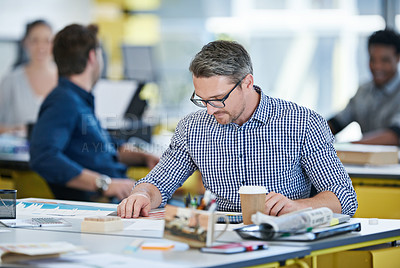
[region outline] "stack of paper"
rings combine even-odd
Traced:
[[[398,163],[398,148],[395,146],[371,145],[359,144],[353,144],[348,143],[344,144],[335,144],[335,148],[338,156],[342,163],[346,164],[375,165],[389,165]]]
[[[0,250],[1,262],[6,263],[16,262],[37,259],[41,259],[59,257],[63,253],[78,251],[80,249],[72,244],[65,242],[52,242],[50,243],[28,243],[0,244]]]

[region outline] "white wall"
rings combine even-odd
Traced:
[[[1,78],[15,60],[15,49],[10,42],[5,43],[4,40],[19,40],[24,32],[26,23],[41,18],[46,20],[52,25],[55,32],[62,29],[65,26],[71,23],[76,23],[87,24],[93,21],[93,9],[94,3],[90,0],[0,0],[0,42],[0,57],[0,76]]]

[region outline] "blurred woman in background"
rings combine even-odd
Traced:
[[[4,77],[0,84],[0,133],[8,132],[23,131],[26,135],[26,127],[28,123],[35,123],[41,103],[48,94],[57,84],[57,68],[52,57],[52,46],[53,32],[50,24],[43,20],[37,20],[27,24],[25,34],[21,42],[28,57],[28,61],[19,65],[16,62],[17,67]],[[20,56],[17,61],[22,58]]]

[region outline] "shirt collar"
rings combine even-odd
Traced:
[[[68,90],[71,90],[75,93],[81,98],[87,102],[91,107],[94,107],[94,97],[92,93],[88,92],[74,83],[72,82],[68,79],[64,77],[60,77],[59,80],[59,85],[60,85],[65,88],[68,88]]]
[[[390,94],[394,92],[397,88],[400,82],[400,78],[398,72],[396,74],[388,83],[384,85],[383,90],[384,93],[389,95]]]
[[[263,93],[260,87],[254,85],[254,89],[261,95],[260,100],[258,106],[253,114],[249,120],[249,121],[256,120],[257,120],[265,124],[267,123],[268,119],[268,96]]]

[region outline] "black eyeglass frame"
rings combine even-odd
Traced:
[[[207,100],[193,98],[195,97],[195,93],[194,91],[190,99],[192,103],[193,103],[197,106],[202,108],[206,108],[208,104],[216,108],[223,108],[225,107],[225,103],[224,103],[226,100],[234,90],[235,89],[236,89],[247,75],[246,75],[236,83],[234,87],[222,98],[221,99],[217,99]],[[222,103],[222,106],[217,106],[212,102],[218,102]]]

